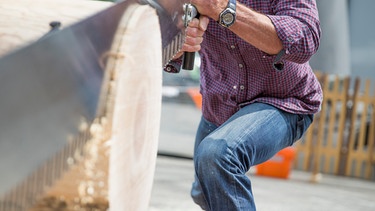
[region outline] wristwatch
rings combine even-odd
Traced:
[[[219,18],[219,24],[227,28],[234,24],[234,23],[236,19],[236,0],[229,0],[227,7],[220,13]]]

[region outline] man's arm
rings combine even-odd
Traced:
[[[244,40],[267,54],[274,55],[280,52],[283,48],[282,42],[279,38],[276,31],[275,27],[270,19],[266,15],[256,12],[242,4],[237,3],[237,17],[236,21],[229,29],[232,31]]]
[[[238,2],[236,10],[237,16],[236,22],[229,28],[231,30],[240,37],[247,42],[266,53],[273,55],[279,53],[282,48],[282,41],[278,38],[276,30],[272,22],[266,15],[256,12],[253,10]],[[219,19],[219,15],[226,7],[228,3],[228,0],[192,0],[192,4],[196,6],[200,14],[206,15],[216,21]]]
[[[237,2],[237,20],[229,29],[250,44],[264,52],[271,55],[275,55],[284,49],[285,53],[284,59],[299,63],[305,63],[315,53],[319,46],[320,30],[320,25],[315,0],[291,0],[287,1],[279,0],[273,0],[272,5],[275,14],[262,14],[257,12],[243,4]],[[205,15],[217,21],[220,13],[224,10],[228,3],[228,0],[192,0],[192,4],[196,6],[200,14]]]

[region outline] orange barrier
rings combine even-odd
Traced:
[[[192,99],[197,108],[200,109],[202,108],[202,97],[199,91],[199,88],[194,88],[196,87],[187,89],[187,92],[188,94]]]
[[[256,166],[256,175],[265,176],[275,177],[280,178],[287,179],[293,166],[293,161],[295,158],[296,154],[296,150],[292,147],[288,147],[278,152],[277,154],[267,161],[263,163]]]

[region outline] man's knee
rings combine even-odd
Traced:
[[[216,167],[214,166],[220,165],[220,163],[226,160],[230,155],[230,151],[227,144],[225,140],[219,139],[220,140],[209,138],[205,138],[200,144],[197,149],[194,159],[195,164],[199,171],[200,168],[204,169],[202,170],[212,167]]]

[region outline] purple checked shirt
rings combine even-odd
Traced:
[[[319,83],[308,62],[310,58],[318,49],[321,31],[315,0],[238,0],[237,2],[244,4],[256,11],[266,14],[271,20],[276,28],[277,33],[283,44],[284,49],[277,55],[269,55],[254,47],[237,36],[228,29],[221,26],[213,20],[210,20],[204,39],[200,53],[201,59],[201,93],[203,97],[202,113],[207,120],[217,125],[221,125],[232,115],[242,107],[251,103],[258,102],[266,103],[288,112],[299,114],[314,114],[320,110],[322,99],[322,91]],[[172,62],[164,69],[169,72],[177,72],[181,64],[181,59]]]

